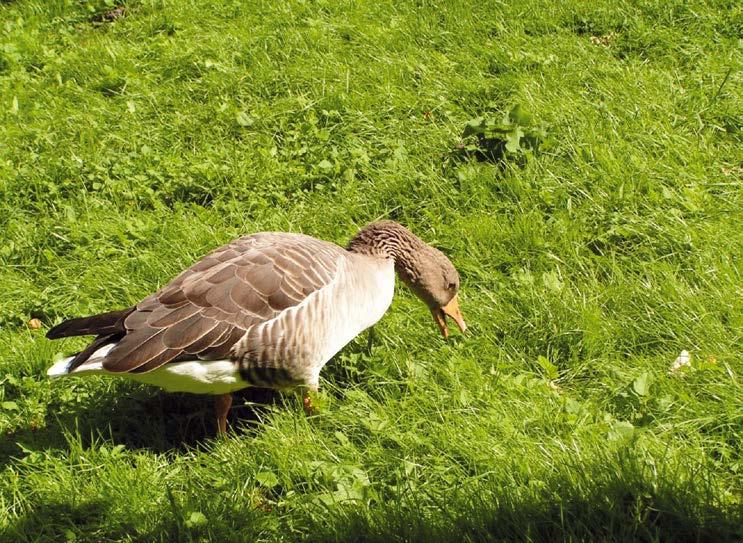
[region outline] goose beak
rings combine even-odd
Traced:
[[[446,306],[439,308],[432,308],[431,311],[438,326],[444,338],[448,339],[449,332],[446,321],[447,316],[453,319],[456,323],[461,332],[465,332],[467,327],[460,310],[457,296],[456,294]]]

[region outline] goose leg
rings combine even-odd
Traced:
[[[311,416],[317,414],[315,406],[313,406],[312,397],[310,396],[314,393],[317,393],[319,387],[315,386],[313,387],[306,387],[302,389],[302,401],[304,410],[307,416]]]
[[[311,398],[308,392],[304,391],[306,392],[303,395],[303,407],[305,412],[307,416],[312,416],[314,413],[314,409],[312,403]]]
[[[232,396],[230,393],[221,395],[215,397],[215,408],[217,419],[218,429],[218,433],[223,435],[226,434],[227,428],[227,415],[232,404]]]

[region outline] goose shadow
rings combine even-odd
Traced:
[[[87,390],[83,401],[53,399],[46,407],[46,424],[39,428],[28,426],[7,433],[0,442],[0,468],[26,455],[28,451],[68,449],[71,435],[86,448],[97,442],[108,441],[132,450],[140,449],[160,453],[204,449],[218,435],[213,396],[166,392],[158,388],[122,380]],[[274,407],[290,408],[295,396],[266,388],[248,387],[233,393],[233,403],[228,416],[228,433],[240,435],[254,435],[261,431],[262,423]],[[347,385],[361,384],[365,365],[369,362],[370,346],[365,338],[352,342],[329,361],[324,370],[327,393],[337,395]]]
[[[127,383],[122,383],[92,394],[82,402],[63,402],[55,400],[47,405],[47,424],[41,428],[27,427],[7,433],[0,442],[0,467],[26,455],[28,451],[38,451],[69,448],[70,436],[79,436],[83,446],[87,447],[96,442],[107,441],[123,445],[131,450],[142,449],[157,453],[174,452],[205,448],[217,435],[217,427],[212,396],[181,393],[169,393],[156,388]],[[233,393],[233,405],[228,416],[228,432],[244,435],[259,432],[262,422],[272,408],[287,402],[281,394],[270,389],[250,387]]]

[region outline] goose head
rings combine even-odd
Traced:
[[[460,284],[459,274],[449,259],[439,250],[424,243],[395,265],[399,276],[419,299],[427,305],[443,337],[447,340],[449,333],[446,318],[451,318],[463,333],[467,328],[459,306],[458,295]]]
[[[463,333],[467,328],[459,307],[458,296],[460,280],[457,270],[448,258],[439,250],[427,244],[403,226],[393,221],[384,220],[372,223],[363,228],[349,243],[348,250],[354,252],[394,259],[395,268],[399,277],[429,308],[440,331],[444,338],[448,338],[449,333],[446,318],[452,318]]]

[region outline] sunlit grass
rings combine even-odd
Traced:
[[[741,229],[741,7],[732,2],[356,2],[207,2],[131,1],[115,22],[98,22],[112,1],[0,2],[0,431],[0,537],[10,541],[199,540],[239,541],[566,540],[739,540],[743,537],[741,439],[743,435]],[[229,439],[216,440],[211,401],[101,378],[49,382],[43,375],[57,352],[78,349],[83,341],[50,342],[26,323],[36,317],[47,328],[61,319],[135,304],[213,247],[245,233],[266,230],[300,231],[344,245],[361,225],[381,217],[398,220],[448,253],[462,274],[462,307],[471,330],[444,343],[426,311],[402,286],[389,314],[377,326],[373,351],[361,336],[323,370],[322,413],[308,421],[296,399],[251,390],[236,405]],[[458,149],[466,122],[479,117],[499,119],[517,103],[547,130],[544,145],[528,158],[481,162]],[[669,367],[684,348],[692,353],[692,368],[670,376]]]

